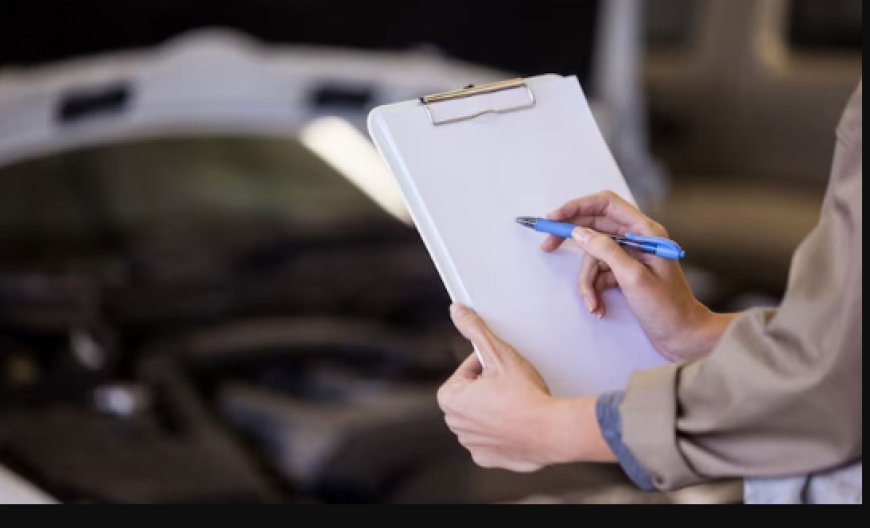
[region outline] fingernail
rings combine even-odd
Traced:
[[[573,229],[572,234],[573,238],[578,242],[582,244],[586,244],[591,236],[592,232],[590,229],[582,227],[577,227]]]
[[[587,307],[590,313],[594,313],[595,311],[595,305],[593,301],[589,300],[587,300],[586,305],[587,303]]]
[[[597,317],[599,320],[603,318],[604,314],[603,311],[599,311],[597,314]]]
[[[463,305],[459,303],[453,303],[450,307],[450,312],[453,317],[459,317],[469,311],[469,309]]]

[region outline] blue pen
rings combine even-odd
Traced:
[[[624,236],[611,235],[612,239],[624,247],[628,247],[664,258],[676,260],[685,257],[685,251],[675,242],[667,238],[637,235],[627,232]],[[576,225],[568,223],[533,217],[517,217],[516,220],[519,224],[539,232],[547,233],[564,238],[570,238]]]

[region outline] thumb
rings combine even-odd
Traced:
[[[636,283],[639,277],[648,272],[645,266],[638,260],[630,255],[615,241],[608,235],[583,227],[577,227],[572,232],[572,237],[587,254],[606,263],[610,268],[620,286]]]
[[[448,379],[444,384],[460,384],[463,382],[472,381],[478,378],[482,372],[482,366],[476,354],[472,352],[457,368],[453,374]]]
[[[455,303],[450,306],[451,317],[456,328],[463,336],[474,344],[476,350],[480,354],[485,371],[497,371],[504,363],[504,353],[501,340],[493,334],[481,317],[474,311],[463,305]]]

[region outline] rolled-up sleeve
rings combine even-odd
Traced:
[[[774,476],[809,473],[862,457],[861,373],[862,369],[862,108],[860,84],[841,121],[832,172],[819,223],[803,242],[793,257],[787,292],[779,309],[754,309],[735,319],[707,358],[637,373],[631,379],[620,407],[622,441],[659,489],[672,489],[709,479],[742,476]]]
[[[603,437],[614,454],[626,475],[640,488],[650,492],[654,487],[650,475],[637,460],[622,440],[621,416],[618,408],[624,398],[624,392],[611,392],[599,396],[596,402],[596,417]]]

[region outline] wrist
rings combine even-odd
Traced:
[[[547,464],[578,462],[596,462],[615,461],[616,459],[602,435],[596,414],[596,397],[581,397],[577,398],[552,398],[542,413],[538,431],[541,442],[542,463]]]
[[[696,352],[695,356],[705,355],[710,352],[719,340],[732,320],[738,314],[730,313],[720,313],[714,312],[705,306],[699,303],[701,308],[696,324],[692,325],[692,334],[688,341],[692,343]]]
[[[719,340],[731,321],[738,314],[714,312],[695,299],[694,304],[687,312],[683,326],[685,331],[681,333],[672,345],[668,347],[669,351],[668,358],[674,361],[678,361],[694,359],[708,354]]]

